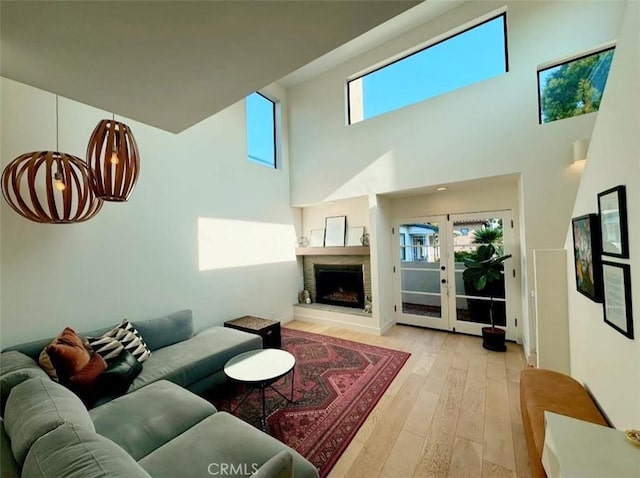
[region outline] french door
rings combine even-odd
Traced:
[[[393,233],[397,248],[394,264],[394,277],[396,322],[406,324],[477,335],[481,335],[481,329],[490,324],[490,313],[493,317],[495,325],[506,329],[508,339],[516,340],[514,313],[508,298],[514,286],[513,259],[507,260],[500,278],[479,291],[470,283],[465,283],[462,276],[465,269],[464,258],[474,258],[480,247],[492,247],[498,255],[509,254],[513,243],[512,238],[513,234],[510,211],[494,211],[490,212],[408,218],[395,221]]]

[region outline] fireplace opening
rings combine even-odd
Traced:
[[[338,265],[314,264],[314,270],[316,286],[316,302],[326,304],[355,308],[364,308],[364,286],[363,265]]]

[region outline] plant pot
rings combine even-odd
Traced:
[[[507,349],[505,342],[505,330],[495,327],[483,327],[482,330],[483,343],[483,347],[488,350],[500,352],[505,352]]]

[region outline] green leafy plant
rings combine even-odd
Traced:
[[[503,228],[501,227],[485,227],[475,230],[473,234],[473,244],[479,244],[474,254],[464,258],[465,269],[462,276],[465,283],[471,284],[476,291],[481,291],[488,287],[486,285],[500,280],[503,273],[504,267],[503,263],[513,255],[509,254],[505,255],[501,243],[503,239]],[[492,328],[495,328],[493,313],[493,296],[490,295],[489,317],[491,321]]]
[[[503,262],[512,257],[511,253],[506,255],[496,256],[482,259],[470,258],[465,260],[464,263],[466,268],[463,272],[463,280],[466,282],[471,282],[474,286],[476,290],[482,290],[490,283],[499,280],[503,270]]]

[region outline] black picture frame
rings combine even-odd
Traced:
[[[604,322],[625,336],[630,339],[634,339],[631,285],[631,270],[630,265],[616,262],[602,261],[603,277],[603,300]]]
[[[602,302],[602,272],[600,255],[601,251],[600,242],[599,219],[597,214],[593,213],[581,216],[572,219],[572,227],[574,251],[574,266],[576,281],[576,287],[577,291],[595,302]]]
[[[598,194],[598,212],[600,220],[602,255],[621,258],[629,258],[628,224],[627,219],[626,190],[625,185],[619,185]]]

